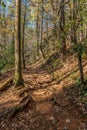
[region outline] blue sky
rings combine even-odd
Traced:
[[[12,2],[13,1],[15,0],[2,0],[2,3],[3,1],[6,6],[5,11],[5,15],[8,15],[9,7]],[[34,22],[36,21],[27,21],[27,25],[30,27],[33,27],[34,28],[36,23]],[[26,4],[26,0],[22,0],[22,2]],[[0,5],[0,11],[1,9],[3,14],[3,6],[2,9]],[[10,14],[10,16],[11,16],[11,15]],[[12,17],[13,17],[13,16],[12,15]]]

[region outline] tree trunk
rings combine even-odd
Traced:
[[[42,4],[41,2],[42,6],[41,9],[42,7],[42,14],[41,12],[42,17],[41,24],[41,43],[40,48],[43,58],[45,58],[45,55],[43,49],[43,14],[44,12],[43,7],[44,1],[42,0]]]
[[[23,28],[22,39],[22,63],[24,70],[26,68],[25,63],[25,58],[24,47],[24,43],[25,33],[25,29],[26,17],[27,5],[27,0],[26,1],[25,9],[24,16]]]
[[[81,54],[78,54],[78,61],[80,73],[81,83],[82,84],[84,85],[84,78],[83,69],[82,62],[82,58]]]
[[[77,8],[77,3],[76,2],[78,1],[74,0],[73,1],[73,8],[74,6],[73,15],[73,22],[74,20],[73,29],[73,41],[74,45],[77,44],[78,44],[77,37],[77,32],[76,28],[77,24],[76,22],[77,18],[77,10],[76,6]],[[82,59],[82,47],[80,50],[79,49],[77,53],[78,53],[77,57],[78,55],[77,59],[78,57],[78,63],[80,75],[81,83],[82,84],[84,85],[84,76],[83,72]]]
[[[21,64],[21,0],[16,0],[16,5],[15,20],[15,79],[14,77],[15,86],[23,85],[22,73]]]
[[[60,6],[63,6],[59,8],[61,8],[60,13],[60,34],[61,38],[60,36],[61,42],[62,45],[61,46],[61,51],[62,59],[65,60],[66,58],[66,43],[65,32],[64,34],[65,30],[65,10],[64,6],[65,8],[64,4],[65,0],[62,0],[60,4]]]
[[[38,3],[37,16],[36,28],[37,38],[37,56],[38,58],[40,54],[39,53],[39,34],[40,32],[39,25],[40,27],[39,22],[39,1]]]
[[[2,12],[1,8],[0,6],[0,24],[1,24],[1,10]],[[2,1],[0,0],[0,5],[1,6]]]

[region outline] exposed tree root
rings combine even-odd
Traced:
[[[19,96],[20,97],[24,95],[24,93],[25,93],[29,91],[29,88],[25,88],[21,90],[20,89]]]
[[[16,91],[17,91],[19,97],[21,97],[21,102],[20,100],[19,104],[14,107],[10,108],[5,111],[0,112],[0,118],[5,118],[3,119],[8,118],[9,118],[13,116],[18,112],[19,112],[23,109],[29,104],[27,103],[31,103],[31,101],[34,101],[30,94],[30,90],[29,92],[30,89],[31,88],[26,85],[22,86],[20,86],[16,88],[13,89]],[[10,84],[13,80],[13,78],[11,78],[9,79],[0,86],[0,91],[2,91],[6,89]]]
[[[23,96],[25,92],[30,92],[36,90],[38,89],[32,88],[33,87],[29,85],[28,87],[27,84],[24,84],[25,87],[20,89],[19,92],[19,97]]]
[[[13,77],[12,77],[7,80],[1,85],[0,86],[0,91],[2,91],[6,89],[10,84],[13,80]]]
[[[61,103],[57,100],[56,96],[53,96],[48,100],[53,102],[53,107],[54,105],[58,105],[64,107],[65,107],[69,105],[69,103],[65,104],[67,103]]]
[[[0,114],[0,117],[3,118],[9,118],[13,116],[18,112],[19,112],[25,108],[28,104],[29,102],[33,101],[32,97],[27,93],[25,93],[24,97],[22,99],[19,104],[12,108],[11,108],[4,112],[1,112],[4,114]]]

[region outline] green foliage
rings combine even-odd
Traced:
[[[78,78],[76,80],[76,84],[78,87],[81,83],[81,80],[82,79]]]
[[[61,65],[60,62],[60,60],[58,59],[53,59],[52,66],[54,70]]]
[[[76,85],[80,87],[80,90],[81,94],[85,96],[86,94],[87,96],[87,87],[86,83],[84,87],[84,85],[81,85],[81,80],[82,79],[78,78],[76,80]],[[86,81],[85,80],[85,82],[86,82]]]
[[[74,52],[77,53],[82,56],[82,55],[86,53],[86,44],[85,44],[77,43],[79,44],[74,44],[73,49]]]
[[[11,46],[10,45],[8,46],[3,50],[5,51],[2,51],[2,57],[0,61],[0,71],[4,70],[5,69],[10,69],[13,65],[14,67],[14,52]]]
[[[81,86],[81,94],[85,96],[87,96],[87,85],[83,86]]]
[[[5,2],[2,2],[1,4],[5,9],[6,5]]]

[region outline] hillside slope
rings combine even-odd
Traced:
[[[33,65],[31,66],[27,66],[27,70],[23,70],[23,75],[25,82],[29,88],[30,95],[31,95],[34,100],[34,102],[29,102],[24,110],[21,111],[17,113],[12,117],[11,116],[10,121],[7,117],[5,118],[0,118],[0,130],[51,130],[80,130],[87,130],[87,101],[87,97],[86,92],[82,96],[80,88],[82,88],[81,87],[79,79],[79,74],[77,62],[77,58],[75,56],[71,56],[67,58],[66,63],[61,63],[61,67],[56,57],[53,55],[50,60],[50,58],[45,62],[44,63],[44,67],[39,61]],[[20,102],[20,98],[18,96],[19,90],[14,90],[13,87],[9,87],[9,88],[0,93],[0,116],[4,113],[9,109],[13,108]],[[1,84],[7,79],[12,76],[13,76],[13,73],[9,72],[5,74],[0,82]],[[84,73],[86,73],[87,67],[86,60],[85,58],[83,62],[84,68]],[[57,69],[55,66],[55,72],[53,67],[50,72],[50,65],[51,67],[53,60],[55,65],[56,62]],[[50,64],[48,64],[48,61],[50,61]]]

